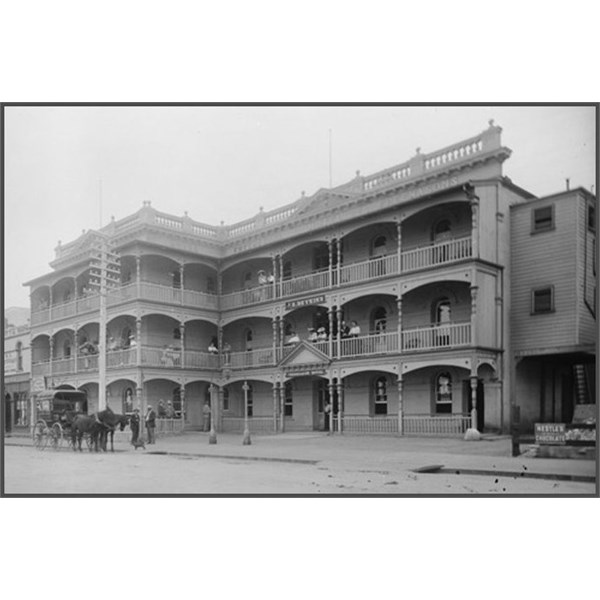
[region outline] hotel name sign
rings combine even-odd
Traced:
[[[289,301],[285,303],[285,309],[288,310],[301,307],[308,306],[316,304],[326,304],[326,299],[325,295],[320,295],[307,298]]]

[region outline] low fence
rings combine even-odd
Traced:
[[[397,415],[392,415],[385,417],[373,417],[354,415],[343,415],[342,431],[346,433],[358,433],[373,434],[384,433],[382,434],[398,433],[398,419]]]
[[[403,426],[404,434],[408,435],[412,434],[421,435],[441,435],[446,436],[463,435],[470,426],[471,420],[470,415],[450,415],[446,416],[416,415],[405,415],[403,419]]]
[[[155,431],[156,435],[179,434],[183,432],[184,428],[184,424],[183,419],[179,418],[178,419],[172,418],[156,418],[156,427]]]
[[[248,425],[250,433],[271,433],[275,431],[275,425],[274,416],[262,417],[248,417]],[[222,420],[222,428],[224,432],[233,433],[242,433],[244,430],[244,423],[245,421],[243,417],[224,417]]]

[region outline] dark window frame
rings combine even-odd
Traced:
[[[548,205],[536,208],[532,208],[531,217],[531,235],[555,230],[555,215],[554,204]],[[542,211],[547,211],[550,210],[550,218],[540,218],[539,215]]]
[[[548,286],[538,287],[531,290],[531,315],[548,314],[555,313],[554,285],[546,285]],[[536,294],[538,295],[537,298],[539,301],[539,294],[543,292],[550,292],[550,308],[540,308],[536,304]]]

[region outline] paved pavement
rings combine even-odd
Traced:
[[[507,436],[484,436],[483,440],[467,442],[461,439],[447,438],[340,435],[329,435],[318,432],[253,435],[251,445],[243,446],[241,434],[217,434],[217,444],[209,444],[208,434],[196,432],[160,437],[155,444],[135,451],[128,442],[129,432],[123,432],[115,442],[115,451],[119,452],[224,458],[234,458],[239,460],[272,461],[305,464],[325,464],[338,468],[348,468],[378,471],[395,470],[410,471],[434,466],[441,467],[448,472],[513,474],[522,477],[536,477],[591,482],[596,479],[596,460],[538,458],[528,455],[526,446],[521,447],[523,454],[518,457],[511,457],[511,439]],[[32,441],[23,434],[13,434],[5,438],[5,445],[30,446]]]

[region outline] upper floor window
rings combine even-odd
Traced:
[[[595,206],[588,204],[587,209],[587,224],[589,229],[593,231],[596,231],[595,213]]]
[[[207,277],[206,280],[206,292],[210,294],[215,294],[216,292],[215,281],[213,277]]]
[[[374,415],[387,415],[388,413],[387,378],[382,376],[378,378],[374,381]]]
[[[550,205],[545,207],[537,208],[532,210],[532,233],[554,230],[554,205]]]
[[[436,301],[433,306],[433,320],[435,324],[446,324],[451,322],[451,304],[448,298],[444,297]]]
[[[371,253],[371,257],[375,258],[387,255],[387,240],[385,236],[381,235],[375,238],[372,243]]]
[[[246,352],[252,350],[253,346],[253,333],[251,329],[247,329],[244,335],[245,348]]]
[[[292,276],[292,265],[291,261],[288,260],[283,263],[282,270],[282,278],[285,279],[290,279]]]
[[[452,413],[452,375],[448,372],[442,372],[435,378],[435,414],[445,414]]]
[[[321,245],[314,249],[313,260],[313,267],[314,271],[319,271],[327,269],[329,265],[329,251],[327,245]]]
[[[178,270],[172,272],[172,287],[175,288],[181,288],[181,272]]]
[[[383,307],[378,307],[373,311],[372,318],[372,326],[371,331],[377,334],[385,333],[387,326],[387,310]]]
[[[532,308],[531,310],[532,314],[539,314],[553,312],[554,310],[553,286],[548,286],[543,288],[539,288],[532,291]]]
[[[223,410],[227,412],[230,408],[230,404],[229,389],[228,387],[224,387],[222,388],[223,398]]]
[[[64,344],[63,345],[63,355],[66,359],[67,358],[71,356],[71,343],[69,340],[65,340]]]
[[[452,234],[451,227],[451,223],[449,219],[443,218],[435,223],[432,232],[432,238],[434,242],[441,242],[450,239]]]

